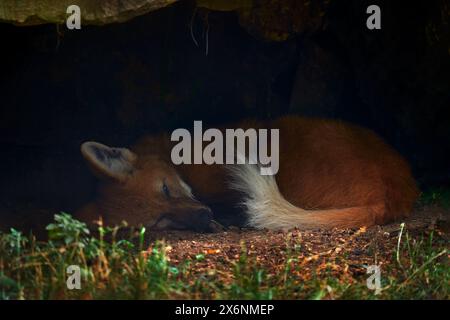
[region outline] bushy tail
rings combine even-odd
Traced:
[[[248,225],[256,228],[279,229],[290,229],[295,227],[301,229],[312,229],[325,228],[327,229],[335,227],[342,228],[348,228],[373,225],[377,214],[380,210],[384,210],[384,204],[362,207],[354,207],[337,209],[317,210],[307,210],[294,206],[285,199],[279,190],[274,176],[267,176],[261,175],[257,165],[244,164],[240,165],[227,166],[230,172],[231,179],[230,184],[231,188],[237,190],[243,194],[243,199],[242,203],[248,216]]]

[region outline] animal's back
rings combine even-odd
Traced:
[[[375,218],[375,223],[383,223],[408,214],[411,210],[418,193],[415,181],[411,174],[408,163],[393,149],[374,133],[370,130],[341,121],[306,118],[287,116],[273,122],[271,127],[280,129],[280,169],[276,177],[277,183],[282,195],[290,202],[296,206],[307,209],[349,208],[375,205],[379,204],[382,208]]]

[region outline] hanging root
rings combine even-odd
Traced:
[[[203,18],[204,22],[205,28],[203,29],[202,38],[204,38],[205,44],[205,55],[208,56],[209,50],[209,31],[210,27],[209,22],[209,11],[205,13]],[[193,41],[196,47],[199,47],[199,44],[195,36],[194,31],[194,27],[195,19],[197,15],[197,8],[195,8],[192,15],[190,23],[190,34]]]
[[[190,31],[191,37],[193,41],[197,48],[199,45],[196,39],[194,34],[193,27],[194,24],[197,11],[197,8],[195,8],[192,15],[190,25]]]
[[[209,27],[210,29],[209,20],[209,11],[206,15],[205,21],[206,25],[205,43],[206,51],[205,50],[205,55],[208,56],[209,48]]]

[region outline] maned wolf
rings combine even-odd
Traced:
[[[94,173],[101,181],[96,199],[78,211],[77,217],[87,222],[97,220],[101,215],[106,224],[117,224],[124,220],[131,225],[146,225],[157,229],[180,228],[207,230],[214,215],[210,208],[219,208],[230,204],[242,208],[249,226],[257,228],[280,229],[298,228],[303,229],[368,226],[385,223],[408,215],[418,195],[418,191],[407,162],[380,138],[367,129],[339,121],[285,116],[269,122],[245,121],[226,128],[278,128],[280,137],[279,150],[279,172],[274,176],[262,176],[256,165],[173,165],[170,156],[172,144],[168,135],[143,137],[131,150],[124,148],[112,148],[96,142],[85,142],[81,147],[81,152]]]

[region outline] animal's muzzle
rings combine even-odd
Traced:
[[[212,231],[211,229],[211,225],[213,218],[213,214],[211,210],[209,208],[205,207],[197,210],[192,213],[188,222],[187,223],[189,227],[190,228],[196,231],[201,232],[208,232]]]
[[[198,232],[213,232],[213,214],[211,210],[207,207],[202,207],[200,208],[183,212],[177,215],[171,214],[167,214],[162,216],[159,221],[155,225],[156,229],[189,229]]]

